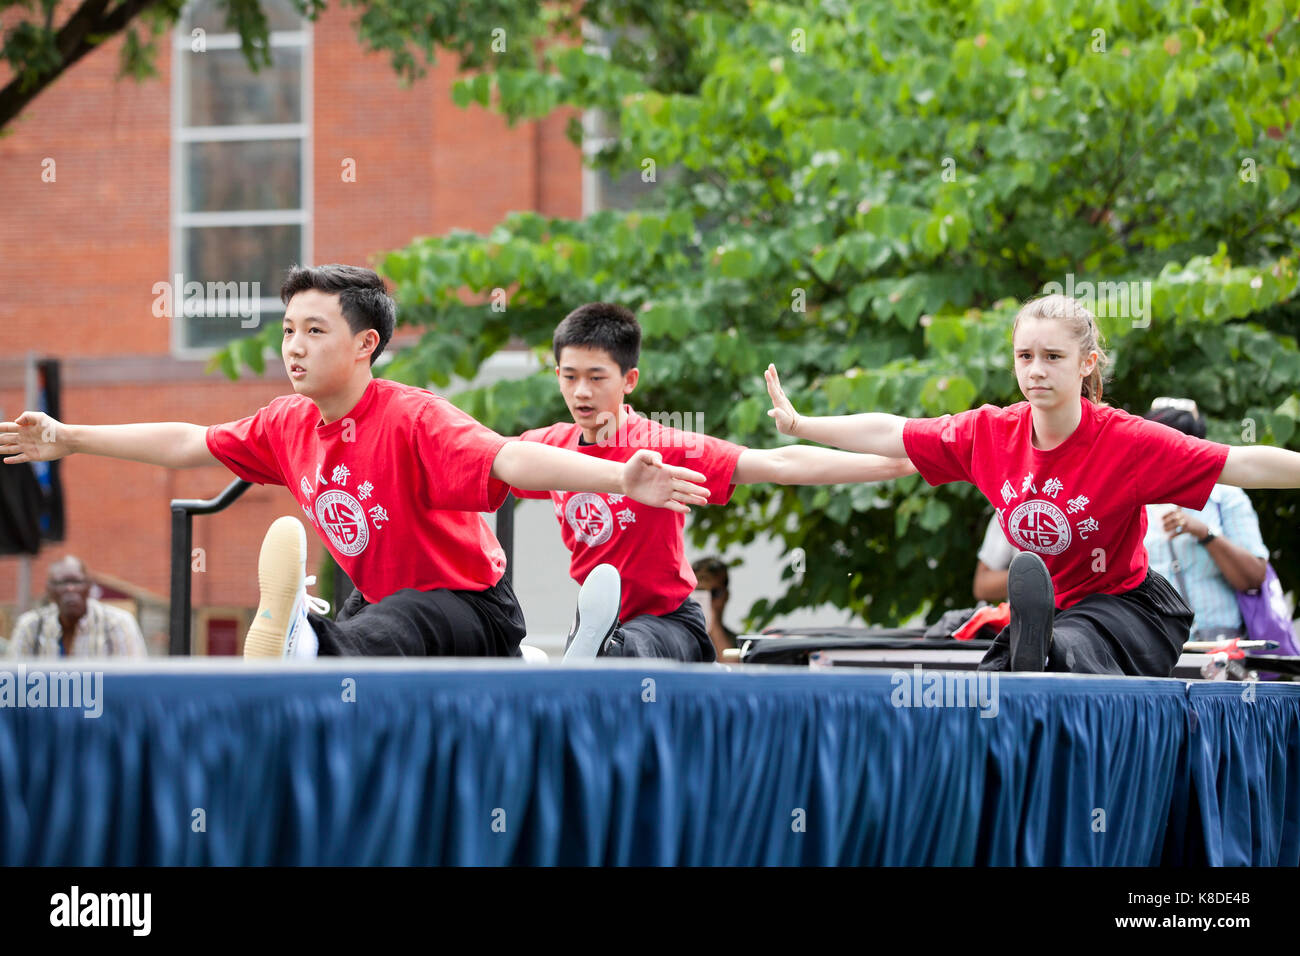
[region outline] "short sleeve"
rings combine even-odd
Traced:
[[[1262,539],[1257,516],[1247,494],[1237,487],[1220,485],[1219,489],[1222,495],[1216,495],[1222,536],[1254,556],[1267,560],[1270,552]],[[1215,511],[1207,506],[1206,511],[1213,516]]]
[[[268,485],[287,485],[274,450],[276,446],[272,439],[271,409],[266,406],[253,415],[237,421],[209,427],[206,434],[207,446],[212,455],[239,478],[258,484]]]
[[[909,419],[904,423],[903,438],[905,450],[921,476],[932,486],[957,481],[973,482],[972,469],[975,423],[982,409],[975,409],[966,412],[929,419]]]
[[[747,448],[743,446],[697,432],[681,432],[684,438],[671,457],[664,457],[672,463],[705,474],[705,486],[709,491],[708,504],[721,505],[729,502],[735,490],[734,474],[739,457]]]
[[[497,454],[510,440],[489,429],[444,399],[437,398],[430,401],[416,420],[413,438],[416,460],[432,472],[429,483],[432,507],[443,510],[494,511],[501,506],[510,490],[509,485],[491,476],[492,466]]]
[[[1169,503],[1198,510],[1205,508],[1215,485],[1222,473],[1229,449],[1227,445],[1196,438],[1162,424],[1131,416],[1127,422],[1137,443],[1126,456],[1133,462],[1133,474],[1138,504]]]
[[[15,658],[34,655],[36,650],[37,637],[39,633],[39,615],[32,610],[19,616],[11,637],[11,641],[8,651],[8,656]]]
[[[147,657],[147,649],[135,617],[130,613],[122,609],[106,605],[105,609],[107,626],[110,634],[110,653],[121,656],[140,657]]]
[[[1000,571],[1008,569],[1016,551],[1006,539],[996,516],[990,519],[983,542],[978,553],[978,559],[991,569]]]

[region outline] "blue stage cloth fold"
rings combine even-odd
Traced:
[[[104,668],[101,717],[86,719],[80,709],[0,706],[0,862],[6,865],[519,864],[785,865],[1036,864],[1057,865],[1300,864],[1300,685],[1246,685],[1060,676],[1005,676],[960,703],[951,682],[946,706],[935,706],[920,672],[763,670],[732,672],[701,666],[625,666],[583,670],[486,664],[386,666],[324,662],[306,669]]]

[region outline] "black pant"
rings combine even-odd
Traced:
[[[618,626],[603,656],[619,657],[664,658],[685,661],[712,662],[716,660],[716,652],[707,631],[707,625],[700,605],[689,596],[678,609],[664,615],[640,615]]]
[[[514,593],[504,578],[495,585],[483,591],[437,589],[430,592],[403,588],[372,605],[355,589],[333,620],[313,613],[308,616],[319,641],[319,654],[325,656],[480,656],[521,657],[518,646],[525,634],[525,621]]]
[[[1066,609],[1055,612],[1047,671],[1062,672],[1167,677],[1172,674],[1189,634],[1194,614],[1176,590],[1159,574],[1150,570],[1146,579],[1133,590],[1116,595],[1092,594]],[[979,666],[979,670],[1006,671],[1010,661],[1009,626],[997,636]]]

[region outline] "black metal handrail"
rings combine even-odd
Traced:
[[[495,534],[503,549],[506,559],[506,566],[504,574],[504,580],[508,586],[513,587],[513,574],[514,511],[517,500],[513,494],[508,494],[504,502],[496,513],[496,525]]]
[[[169,648],[170,655],[188,656],[191,652],[191,574],[192,520],[194,515],[215,513],[224,510],[250,487],[250,483],[238,478],[213,499],[173,499],[170,504],[172,516]],[[497,513],[496,534],[506,556],[505,581],[512,585],[515,496],[509,494]],[[351,583],[335,561],[333,600],[335,614],[351,589]]]
[[[197,514],[211,514],[225,509],[251,486],[250,482],[238,478],[213,499],[173,499],[170,504],[172,519],[169,646],[169,654],[188,656],[191,652],[191,571],[192,517]]]

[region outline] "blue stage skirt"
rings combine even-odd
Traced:
[[[31,693],[38,664],[6,663],[11,693],[0,682],[0,863],[7,865],[551,865],[1150,865],[1154,864],[1297,865],[1300,861],[1300,686],[1055,675],[998,676],[908,670],[839,672],[628,663],[579,669],[486,662],[315,661],[296,667],[177,661],[135,666],[63,660],[53,666],[102,668],[98,690],[87,673],[80,704],[50,705],[54,681],[37,702]]]

